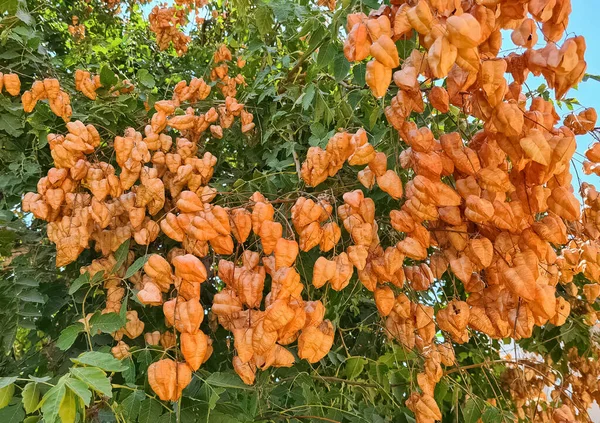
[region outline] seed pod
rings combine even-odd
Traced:
[[[187,363],[193,371],[197,370],[207,357],[208,347],[208,342],[209,338],[201,331],[194,334],[188,333],[181,333],[180,338],[181,344],[180,344],[182,355]]]
[[[182,390],[191,382],[192,372],[189,366],[185,363],[177,363],[170,359],[163,359],[151,364],[148,369],[148,380],[152,389],[159,397],[162,401],[176,401],[180,398]]]

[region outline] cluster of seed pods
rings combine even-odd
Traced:
[[[547,358],[543,361],[524,359],[510,362],[500,379],[502,386],[509,394],[515,406],[519,419],[538,423],[589,422],[591,416],[587,413],[594,401],[598,401],[600,394],[599,385],[600,367],[596,359],[580,356],[576,348],[572,348],[565,352],[568,359],[567,371],[557,371],[554,367],[551,359]],[[599,353],[598,344],[593,344],[590,351],[595,355]],[[555,403],[562,403],[562,407],[555,407]]]
[[[69,95],[61,89],[59,80],[51,78],[47,78],[41,81],[35,81],[30,90],[24,92],[21,97],[22,104],[25,112],[28,113],[32,112],[39,100],[47,100],[52,112],[56,115],[62,118],[65,122],[69,122],[72,114]],[[18,95],[20,91],[20,81],[15,89],[16,94],[12,95]]]
[[[57,267],[74,262],[91,243],[101,256],[79,270],[93,278],[99,275],[107,299],[101,313],[119,313],[128,290],[133,290],[139,302],[148,307],[162,307],[166,325],[172,330],[148,332],[143,336],[147,345],[175,351],[175,360],[166,357],[149,367],[149,384],[162,400],[176,401],[196,370],[210,357],[212,340],[199,329],[205,314],[200,301],[200,286],[207,278],[207,267],[201,259],[209,254],[233,256],[235,243],[242,247],[253,232],[262,247],[256,253],[247,249],[232,261],[220,260],[210,274],[217,274],[226,287],[214,296],[211,312],[225,328],[233,332],[236,350],[234,368],[246,383],[253,383],[256,370],[292,365],[296,358],[285,346],[298,341],[298,357],[315,363],[325,356],[333,344],[334,328],[330,321],[324,319],[325,309],[321,301],[305,301],[302,297],[303,284],[294,266],[299,249],[306,251],[319,244],[326,250],[331,250],[340,237],[340,228],[332,222],[317,225],[319,237],[307,233],[299,242],[283,238],[283,225],[275,220],[275,208],[259,193],[252,195],[249,207],[225,208],[211,203],[218,193],[209,185],[217,160],[210,152],[198,157],[198,144],[202,135],[209,132],[215,138],[222,138],[223,128],[231,128],[236,117],[240,117],[242,133],[254,128],[253,118],[234,97],[228,96],[220,106],[198,115],[193,106],[210,95],[212,89],[201,79],[194,78],[188,83],[184,80],[175,86],[172,99],[155,102],[155,111],[143,134],[131,128],[113,139],[114,164],[93,159],[97,149],[106,147],[95,127],[78,121],[67,123],[68,135],[50,134],[48,140],[55,166],[39,181],[36,192],[26,193],[22,210],[48,222],[48,237],[57,247]],[[121,264],[114,256],[119,247],[132,238],[139,245],[150,246],[162,232],[182,246],[170,250],[166,256],[151,253],[142,269],[125,279],[125,271],[136,259],[132,250]],[[115,357],[122,359],[131,353],[126,339],[137,339],[146,327],[135,309],[126,311],[126,326],[112,334],[117,344],[111,349]],[[94,100],[101,81],[84,70],[76,73],[77,90]],[[311,225],[301,219],[306,210],[298,205],[294,222],[297,228]],[[219,63],[232,58],[225,46],[218,49]],[[322,221],[330,218],[332,207],[324,200]],[[266,275],[272,278],[271,291],[262,297]],[[169,129],[182,135],[175,140],[164,132]],[[89,328],[92,312],[80,320]],[[174,113],[184,104],[190,104],[183,115]],[[230,95],[226,82],[220,92]]]
[[[496,338],[530,338],[534,326],[564,324],[572,304],[555,290],[559,282],[575,297],[578,289],[571,283],[574,274],[581,273],[591,281],[584,290],[585,297],[595,298],[598,285],[599,231],[597,192],[587,183],[578,188],[585,201],[580,205],[573,187],[570,164],[576,149],[575,136],[595,129],[596,113],[592,108],[566,117],[562,127],[552,102],[539,97],[527,98],[521,90],[528,74],[543,75],[558,100],[583,77],[586,66],[584,37],[572,37],[559,44],[571,9],[570,0],[509,2],[504,0],[477,2],[403,0],[376,9],[368,16],[361,13],[349,14],[344,52],[348,60],[356,62],[372,57],[367,66],[366,81],[375,97],[393,96],[384,113],[406,147],[399,156],[399,165],[407,171],[408,182],[404,185],[398,210],[390,212],[391,224],[405,239],[383,251],[379,264],[395,274],[373,271],[374,278],[360,274],[363,261],[351,260],[366,288],[374,291],[379,311],[386,316],[388,332],[406,347],[424,351],[429,345],[425,322],[434,323],[457,344],[469,341],[469,328]],[[453,281],[460,281],[468,298],[454,298],[434,315],[433,309],[417,305],[413,316],[409,299],[396,293],[406,279],[412,291],[427,291],[436,280]],[[469,137],[457,132],[435,134],[409,120],[412,113],[423,113],[427,104],[439,113],[464,114],[481,122],[483,129]],[[313,187],[339,171],[333,154],[323,150],[311,150],[303,167],[303,179]],[[419,381],[420,392],[415,392],[407,404],[420,422],[431,421],[441,418],[424,405],[437,380],[431,373]],[[362,217],[344,225],[356,244],[366,227],[359,200],[354,201],[355,215]],[[499,58],[503,29],[513,29],[512,41],[524,51]],[[371,191],[378,161],[373,156],[356,178]],[[420,44],[401,62],[395,41],[411,37],[416,33]],[[597,142],[586,153],[585,173],[597,172]],[[541,24],[545,47],[536,49],[537,23]],[[376,242],[359,257],[368,257],[382,247]],[[590,307],[587,322],[596,323],[598,317]],[[348,248],[348,256],[356,256],[356,245]],[[358,142],[351,143],[350,153],[357,151]],[[345,220],[348,213],[344,211],[337,214]],[[381,189],[396,198],[392,193],[379,183]],[[409,259],[408,265],[393,264]]]

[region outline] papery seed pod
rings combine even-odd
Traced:
[[[186,333],[181,333],[180,337],[181,345],[181,351],[184,358],[187,363],[193,371],[197,370],[204,361],[207,356],[209,339],[202,331],[198,331],[196,334]]]
[[[21,83],[18,75],[13,73],[8,74],[3,74],[3,82],[4,88],[11,96],[16,96],[20,94]]]
[[[333,326],[329,320],[324,320],[318,327],[310,326],[303,329],[298,341],[298,355],[301,359],[305,359],[311,363],[314,363],[324,358],[331,348],[332,344],[333,344],[334,332]]]
[[[204,311],[198,299],[192,299],[188,301],[182,298],[178,297],[165,302],[163,305],[163,310],[166,320],[169,325],[174,325],[179,332],[196,334],[204,317]]]
[[[395,297],[393,292],[390,287],[384,286],[384,287],[376,289],[374,293],[375,301],[377,308],[379,312],[382,316],[388,316],[392,310],[395,303]]]
[[[392,68],[386,66],[375,60],[371,60],[367,65],[367,69],[365,79],[372,92],[375,97],[380,98],[384,96],[392,79]]]
[[[176,401],[180,398],[182,390],[191,382],[192,373],[190,367],[185,363],[178,363],[169,359],[163,359],[151,364],[148,369],[148,380],[152,389],[159,397],[162,401]]]

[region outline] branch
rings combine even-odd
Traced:
[[[383,386],[379,384],[360,381],[354,381],[336,377],[330,376],[308,375],[311,378],[318,381],[340,383],[344,383],[348,385],[356,386],[360,386],[366,388],[383,388]],[[294,380],[298,377],[295,376],[282,379],[278,382],[284,382]],[[390,387],[396,387],[408,385],[407,381],[406,383],[390,384]]]
[[[284,83],[286,83],[290,81],[298,70],[299,70],[302,65],[314,51],[318,49],[325,41],[325,38],[324,38],[320,41],[312,48],[303,53],[303,54],[298,60],[296,64],[288,73],[287,77],[285,78]]]

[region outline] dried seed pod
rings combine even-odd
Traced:
[[[159,397],[162,401],[176,401],[180,398],[182,390],[191,382],[192,372],[189,366],[185,363],[178,363],[170,359],[163,359],[151,364],[148,369],[148,380],[152,389]]]
[[[328,320],[324,320],[318,327],[310,326],[303,329],[298,341],[298,355],[301,359],[305,359],[311,363],[315,363],[319,361],[327,355],[333,343],[334,333],[334,329],[332,323]]]

